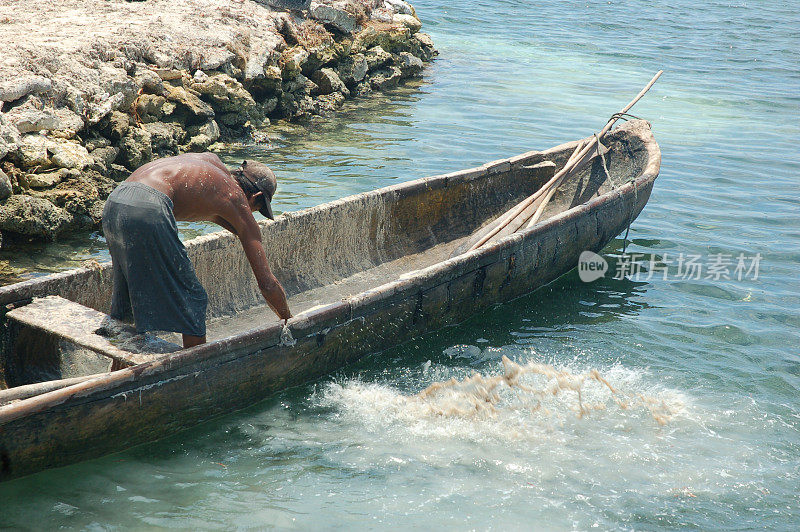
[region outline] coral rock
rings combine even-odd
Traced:
[[[357,24],[356,17],[345,9],[348,3],[344,2],[338,2],[332,5],[329,5],[317,2],[312,2],[309,9],[309,14],[312,18],[317,20],[328,26],[329,26],[342,33],[349,34],[355,30]]]
[[[48,151],[52,154],[51,160],[54,165],[63,168],[76,169],[81,170],[90,165],[93,161],[85,147],[77,142],[69,140],[59,139],[49,139],[47,146]]]
[[[0,82],[0,101],[14,101],[20,99],[29,94],[36,94],[48,91],[52,88],[52,83],[50,79],[39,76],[23,76],[23,77]]]
[[[317,84],[320,94],[325,95],[337,92],[347,95],[351,94],[344,83],[339,77],[334,70],[328,68],[324,68],[314,73],[312,80]]]
[[[414,16],[409,14],[395,14],[393,17],[393,22],[404,26],[408,28],[412,33],[416,33],[421,29],[422,25],[420,21]]]
[[[402,77],[402,73],[400,69],[393,66],[388,67],[377,71],[370,77],[370,83],[373,89],[378,90],[383,90],[397,86]]]
[[[14,154],[15,161],[20,168],[29,169],[38,167],[43,168],[49,168],[51,164],[47,150],[47,138],[39,134],[28,134],[21,137],[17,149]]]
[[[28,96],[23,102],[6,112],[5,116],[17,129],[22,134],[26,133],[57,129],[60,124],[59,120],[52,109],[43,109],[43,104],[39,98]]]
[[[368,64],[364,54],[356,54],[341,61],[337,68],[337,72],[341,80],[347,85],[352,85],[357,83],[364,79],[368,70]]]
[[[382,67],[392,60],[392,55],[379,46],[375,46],[366,52],[365,57],[369,71],[372,71]]]
[[[167,92],[167,100],[172,101],[181,105],[194,115],[201,118],[212,118],[216,115],[213,109],[208,103],[202,101],[197,94],[182,87],[176,87],[169,85],[164,85]]]
[[[408,76],[415,75],[422,71],[424,65],[422,60],[408,52],[401,52],[395,61],[395,65],[400,68],[404,76]]]
[[[18,130],[5,118],[3,114],[0,114],[0,161],[10,152],[15,152],[20,141],[20,135]]]
[[[7,174],[0,169],[0,201],[4,200],[9,197],[12,193],[13,188],[11,180]]]
[[[63,209],[57,207],[45,199],[32,197],[27,195],[11,195],[0,208],[0,230],[29,236],[33,236],[52,240],[72,222],[72,217]]]
[[[132,127],[120,143],[120,152],[116,160],[129,169],[134,170],[152,159],[152,152],[151,135],[146,129],[138,127]]]

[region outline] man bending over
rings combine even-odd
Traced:
[[[161,330],[182,333],[184,348],[205,343],[207,295],[197,277],[178,234],[176,220],[214,222],[238,236],[264,298],[281,319],[288,320],[291,315],[283,288],[270,270],[262,243],[260,229],[252,214],[256,210],[273,220],[271,201],[277,186],[274,174],[263,164],[246,160],[232,174],[215,154],[183,154],[154,161],[137,169],[109,195],[104,209],[102,223],[112,260],[113,284],[111,317],[122,320],[132,316],[138,332]]]

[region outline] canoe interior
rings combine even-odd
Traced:
[[[287,292],[291,309],[295,315],[321,305],[333,303],[445,260],[471,234],[541,187],[552,175],[553,167],[539,164],[551,160],[559,170],[575,148],[576,141],[542,152],[535,151],[468,170],[407,182],[282,216],[273,222],[262,222],[262,236],[270,265]],[[209,297],[208,337],[211,341],[278,322],[276,317],[265,305],[238,240],[225,231],[192,239],[185,246]],[[640,175],[649,161],[642,135],[629,132],[645,125],[633,121],[609,134],[603,142],[609,149],[604,162],[596,157],[591,165],[559,188],[540,222],[605,193]],[[83,268],[21,283],[0,289],[0,305],[4,316],[9,304],[23,304],[32,297],[56,295],[104,313],[110,309],[111,271],[108,264],[94,269]],[[0,357],[0,388],[107,371],[107,361],[88,351],[82,361],[76,350],[62,347],[63,357],[69,357],[69,364],[52,364],[37,371],[20,372],[20,365],[42,363],[16,357],[18,342],[53,344],[54,340],[38,329],[11,334],[12,329],[4,318]],[[179,335],[168,333],[159,335],[165,340],[176,342]]]

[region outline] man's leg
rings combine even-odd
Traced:
[[[195,336],[183,334],[182,336],[183,340],[183,347],[186,348],[192,347],[206,343],[206,336]]]

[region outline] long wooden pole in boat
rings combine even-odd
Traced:
[[[613,116],[599,133],[589,139],[585,145],[580,141],[575,150],[563,168],[557,173],[535,193],[524,200],[499,219],[491,230],[468,249],[469,252],[482,246],[510,224],[516,218],[531,211],[527,208],[539,199],[543,197],[533,214],[529,214],[519,223],[520,227],[530,218],[529,226],[535,224],[539,219],[556,189],[566,177],[579,169],[590,159],[586,157],[597,143],[613,126],[619,118],[630,110],[650,89],[662,74],[664,70],[659,70],[650,81],[631,102],[618,113]]]
[[[108,375],[108,372],[97,374],[37,383],[19,386],[2,390],[0,390],[0,405],[14,401],[25,399],[77,384],[98,377]]]

